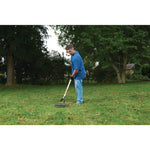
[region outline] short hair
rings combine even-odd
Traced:
[[[74,48],[72,44],[66,46],[66,50],[68,50]]]

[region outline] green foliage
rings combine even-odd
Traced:
[[[94,70],[93,79],[95,79],[99,84],[99,82],[108,83],[114,83],[115,82],[116,83],[117,82],[115,70],[114,72],[113,68],[110,67],[106,68],[100,68],[100,66],[98,67]]]
[[[150,79],[150,65],[146,65],[142,67],[142,75],[145,76],[149,77]]]
[[[8,52],[16,58],[23,60],[29,61],[31,62],[34,57],[40,53],[41,53],[41,51],[47,52],[47,51],[44,44],[44,38],[48,37],[47,36],[47,29],[45,26],[41,26],[29,25],[31,26],[25,25],[24,26],[18,25],[6,25],[8,26],[1,25],[0,28],[0,50],[1,48],[0,54],[1,56],[6,57],[7,54],[8,56]],[[11,51],[12,52],[8,51],[8,48],[12,45],[14,46]]]
[[[127,74],[126,72],[126,78],[127,80],[131,80],[133,75],[132,74],[128,72]]]
[[[46,85],[53,83],[51,82],[58,83],[56,82],[63,83],[64,81],[64,74],[68,72],[67,71],[68,67],[64,65],[67,60],[66,60],[63,58],[58,54],[50,53],[52,54],[46,55],[44,54],[42,55],[38,58],[34,60],[34,63],[21,62],[21,60],[16,67],[16,71],[17,83],[35,84]],[[69,70],[70,72],[70,69]]]
[[[64,46],[71,43],[74,45],[75,49],[79,50],[79,51],[83,58],[86,58],[84,62],[87,70],[91,71],[91,67],[86,67],[89,65],[89,61],[85,61],[89,59],[94,63],[97,61],[99,61],[103,68],[107,67],[112,66],[112,62],[118,69],[119,64],[120,66],[120,75],[122,72],[123,69],[124,71],[123,65],[125,57],[127,56],[127,62],[128,62],[140,65],[147,63],[150,61],[150,53],[149,49],[150,45],[150,26],[149,26],[121,25],[114,26],[108,25],[75,25],[65,25],[62,26],[60,25],[56,26],[52,26],[56,31],[59,37],[59,41],[60,45]],[[112,61],[110,63],[110,59],[111,57]]]
[[[1,59],[0,61],[0,83],[3,83],[3,85],[6,81],[5,75],[4,75],[6,68],[6,66],[4,62],[3,63]]]
[[[99,57],[107,56],[106,50],[107,51],[108,51],[112,54],[118,54],[119,52],[123,52],[122,53],[127,51],[135,54],[137,50],[138,51],[142,52],[143,51],[141,50],[146,48],[144,47],[146,42],[148,43],[149,42],[144,40],[148,35],[147,29],[150,27],[148,26],[99,26],[92,25],[92,26],[87,25],[77,26],[72,26],[66,25],[68,26],[60,26],[62,25],[53,27],[56,31],[59,36],[59,42],[62,46],[66,46],[67,44],[72,43],[75,47],[76,48],[80,50],[82,54],[94,52],[95,56],[98,54]]]
[[[141,74],[133,74],[130,79],[133,80],[137,80],[150,81],[150,78],[147,76],[145,76]]]
[[[126,77],[130,80],[142,80],[149,81],[150,79],[149,73],[150,74],[149,70],[150,72],[149,68],[150,70],[149,64],[145,63],[147,64],[142,64],[138,63],[140,64],[135,64],[134,74],[130,75],[129,75]]]
[[[17,80],[20,82],[22,79],[23,74],[24,74],[28,68],[32,69],[31,68],[30,66],[34,66],[38,59],[43,59],[43,55],[46,55],[48,52],[44,43],[45,38],[47,38],[47,28],[44,26],[37,25],[39,26],[31,25],[30,26],[26,25],[22,26],[18,25],[9,25],[5,26],[3,25],[1,26],[0,27],[0,57],[3,57],[5,61],[5,66],[7,63],[7,56],[11,56],[13,57],[13,61],[17,74]],[[9,73],[9,76],[12,76],[13,72],[12,70],[10,75]]]
[[[39,57],[35,59],[33,59],[33,62],[27,62],[20,60],[21,61],[17,61],[17,64],[15,68],[16,70],[16,75],[17,83],[34,83],[35,85],[36,81],[38,83],[37,79],[38,80],[42,78],[47,78],[47,80],[50,75],[52,71],[51,72],[52,62],[47,56],[48,55],[44,55],[44,54]]]
[[[1,74],[0,72],[0,83],[4,84],[6,81],[4,74]]]

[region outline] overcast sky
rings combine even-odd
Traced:
[[[47,43],[48,49],[49,51],[54,50],[55,50],[61,53],[62,55],[62,52],[65,52],[65,49],[58,44],[58,37],[55,35],[54,30],[49,27],[47,28],[49,29],[48,32],[49,38],[47,39]]]
[[[53,29],[49,27],[48,28],[48,32],[49,38],[46,40],[47,42],[48,51],[51,52],[53,50],[58,51],[61,55],[62,56],[63,56],[62,53],[64,52],[64,57],[68,59],[71,59],[71,56],[70,55],[66,53],[66,51],[63,47],[58,44],[58,36],[55,34]]]

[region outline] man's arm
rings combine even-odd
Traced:
[[[73,75],[72,73],[71,77],[75,77],[73,76],[78,73],[79,70],[74,70]]]

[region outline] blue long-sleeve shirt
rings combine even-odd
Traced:
[[[72,72],[73,74],[74,70],[80,70],[78,72],[74,77],[74,79],[84,79],[86,77],[85,70],[84,66],[83,61],[80,55],[76,50],[74,54],[75,55],[71,55],[71,62]]]

